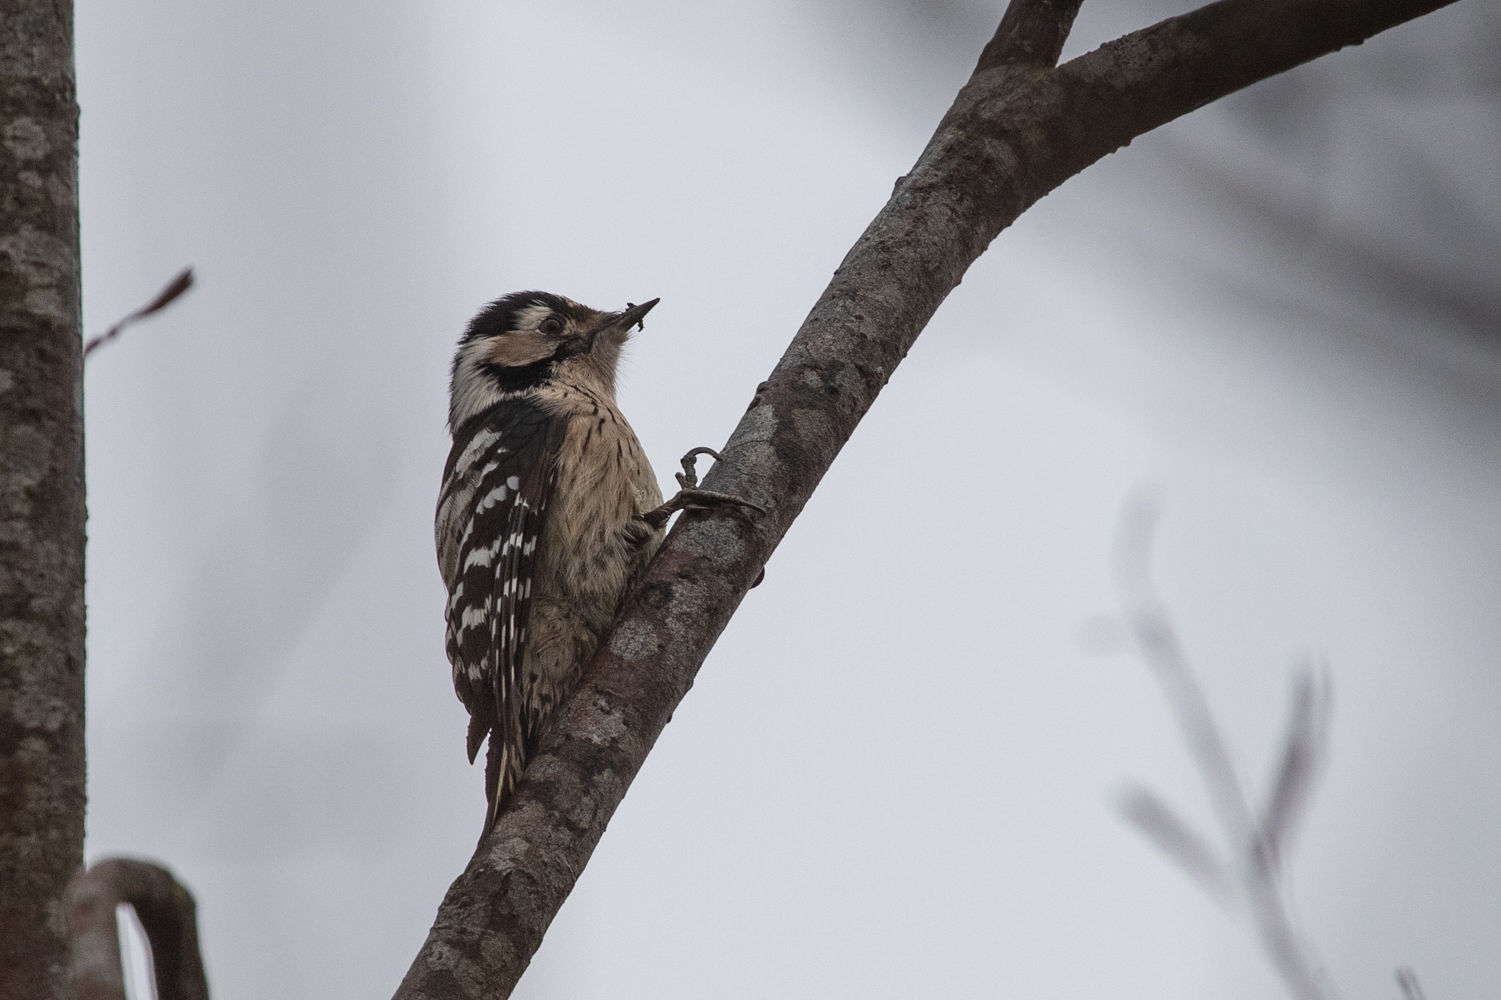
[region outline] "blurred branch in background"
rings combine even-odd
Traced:
[[[1159,509],[1154,501],[1141,499],[1127,505],[1118,530],[1114,570],[1126,628],[1138,651],[1160,683],[1202,778],[1230,851],[1227,862],[1153,793],[1137,785],[1125,791],[1119,804],[1123,815],[1199,883],[1218,904],[1249,914],[1270,961],[1297,1000],[1332,1000],[1337,994],[1293,916],[1285,881],[1285,860],[1290,840],[1307,805],[1326,752],[1330,703],[1330,682],[1328,668],[1303,666],[1294,677],[1289,722],[1265,803],[1256,811],[1241,783],[1227,747],[1183,649],[1167,607],[1155,590],[1151,573],[1151,554]]]
[[[102,861],[87,869],[80,869],[70,881],[64,900],[71,947],[69,978],[76,1000],[126,1000],[117,912],[118,905],[132,905],[149,942],[157,1000],[208,1000],[208,988],[200,954],[193,897],[166,868],[147,861],[119,858]]]
[[[106,332],[89,340],[84,347],[84,356],[85,362],[91,353],[99,347],[119,336],[126,327],[140,320],[151,316],[165,308],[191,288],[195,280],[191,266],[182,271],[157,294],[149,303],[120,320]]]

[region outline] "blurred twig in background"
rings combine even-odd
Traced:
[[[1205,785],[1230,852],[1226,861],[1152,792],[1139,786],[1130,788],[1119,803],[1123,815],[1187,872],[1221,905],[1246,912],[1252,919],[1265,952],[1293,996],[1303,1000],[1331,1000],[1338,995],[1293,917],[1285,883],[1283,862],[1291,835],[1306,805],[1326,751],[1331,687],[1327,668],[1304,666],[1294,677],[1289,723],[1266,801],[1259,811],[1253,807],[1185,654],[1168,611],[1151,582],[1150,559],[1158,508],[1151,499],[1129,503],[1118,530],[1114,568],[1125,624],[1137,650],[1161,684]]]
[[[1415,973],[1410,967],[1400,967],[1396,973],[1397,980],[1403,991],[1405,1000],[1426,1000]]]
[[[120,320],[106,332],[89,340],[84,347],[84,355],[85,361],[95,349],[118,336],[128,325],[157,313],[168,306],[186,292],[194,283],[193,271],[190,267],[183,270],[146,305]]]

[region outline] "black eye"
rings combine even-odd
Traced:
[[[555,316],[550,316],[542,321],[538,328],[539,332],[549,336],[560,334],[564,328],[563,322]]]

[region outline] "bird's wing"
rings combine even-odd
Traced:
[[[438,522],[464,526],[443,570],[450,589],[447,617],[447,646],[456,692],[471,715],[467,746],[471,762],[488,732],[495,731],[494,740],[506,748],[521,738],[521,670],[527,644],[532,578],[565,422],[548,414],[534,403],[521,399],[498,404],[455,439],[449,482],[463,484],[445,494],[445,503],[459,508],[448,512],[440,502]]]

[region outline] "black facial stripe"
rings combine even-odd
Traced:
[[[480,371],[494,380],[503,392],[518,392],[537,387],[552,377],[553,371],[562,352],[523,366],[504,366],[493,364],[483,364]]]

